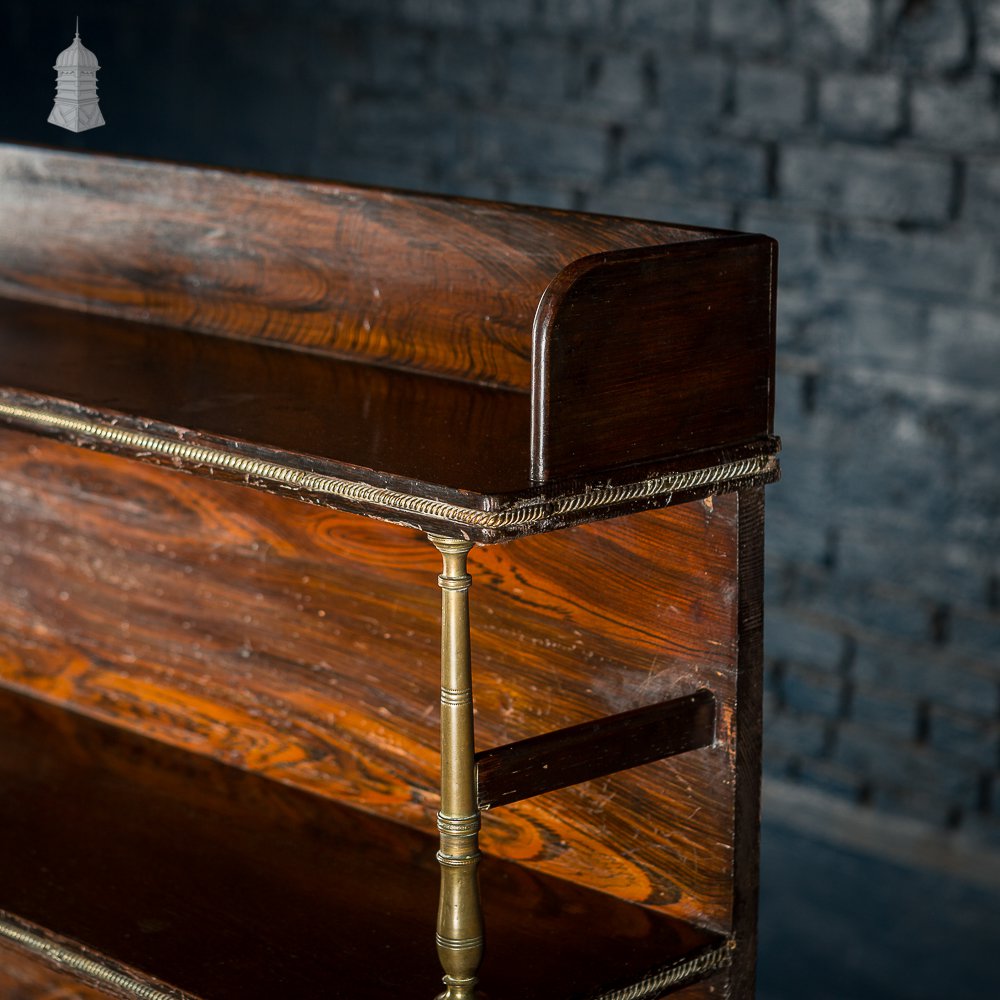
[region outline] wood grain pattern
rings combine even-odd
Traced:
[[[0,995],[6,1000],[106,1000],[114,994],[80,982],[74,977],[52,969],[34,957],[6,944],[0,944]]]
[[[548,289],[540,306],[535,328],[533,406],[533,469],[541,481],[695,452],[707,452],[767,438],[772,430],[775,265],[776,243],[763,236],[729,236],[710,241],[678,243],[651,250],[630,250],[583,259],[568,267]]]
[[[155,971],[158,977],[205,1000],[263,1000],[359,996],[388,1000],[432,994],[441,977],[433,945],[438,875],[434,833],[412,830],[203,757],[177,750],[23,696],[0,692],[0,848],[7,864],[0,890],[2,905],[133,968]],[[713,935],[620,900],[491,858],[482,865],[481,879],[493,938],[482,976],[504,1000],[583,1000],[595,985],[635,981],[658,966],[718,943]]]
[[[495,384],[527,388],[530,383],[530,332],[535,309],[546,286],[570,261],[595,252],[711,238],[713,231],[328,183],[0,144],[0,295],[241,338],[279,341],[334,355],[356,357]]]
[[[432,829],[436,805],[438,624],[437,555],[422,536],[400,529],[7,432],[0,436],[0,672],[4,683],[205,754],[424,829]],[[736,497],[724,497],[473,551],[473,639],[479,747],[492,746],[709,688],[719,701],[718,746],[519,804],[488,816],[483,840],[488,852],[726,931],[731,915],[733,708],[736,655]]]

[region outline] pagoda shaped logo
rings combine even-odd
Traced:
[[[71,45],[58,55],[54,68],[57,76],[56,98],[47,122],[75,132],[80,132],[106,124],[98,104],[97,87],[97,72],[100,67],[96,55],[82,44],[79,33],[79,19],[77,18],[75,37]]]

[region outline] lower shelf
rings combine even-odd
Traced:
[[[428,1000],[436,994],[441,975],[433,946],[438,876],[434,837],[15,693],[0,690],[0,909],[206,1000],[259,1000],[365,996],[371,1000]],[[485,858],[480,872],[489,942],[480,980],[491,1000],[585,1000],[660,973],[659,982],[628,997],[659,997],[675,979],[688,980],[726,961],[723,939],[641,907],[497,859]]]

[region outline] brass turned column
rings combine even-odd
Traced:
[[[441,883],[437,930],[437,950],[443,969],[446,989],[436,1000],[476,1000],[477,971],[483,954],[483,926],[477,872],[479,859],[478,836],[480,820],[475,783],[474,738],[468,593],[472,581],[467,572],[467,555],[473,543],[429,533],[428,538],[442,554],[444,569],[438,579],[442,592],[441,694],[441,808],[437,818],[441,845],[437,856],[441,867]]]

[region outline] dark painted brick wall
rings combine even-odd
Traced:
[[[309,0],[80,5],[83,39],[101,58],[100,92],[108,127],[76,137],[45,124],[53,90],[52,58],[69,42],[78,3],[9,0],[0,13],[2,132],[12,138],[759,230],[778,236],[782,246],[777,428],[785,439],[784,481],[769,492],[767,770],[773,774],[1000,842],[1000,181],[1000,2],[995,0]]]

